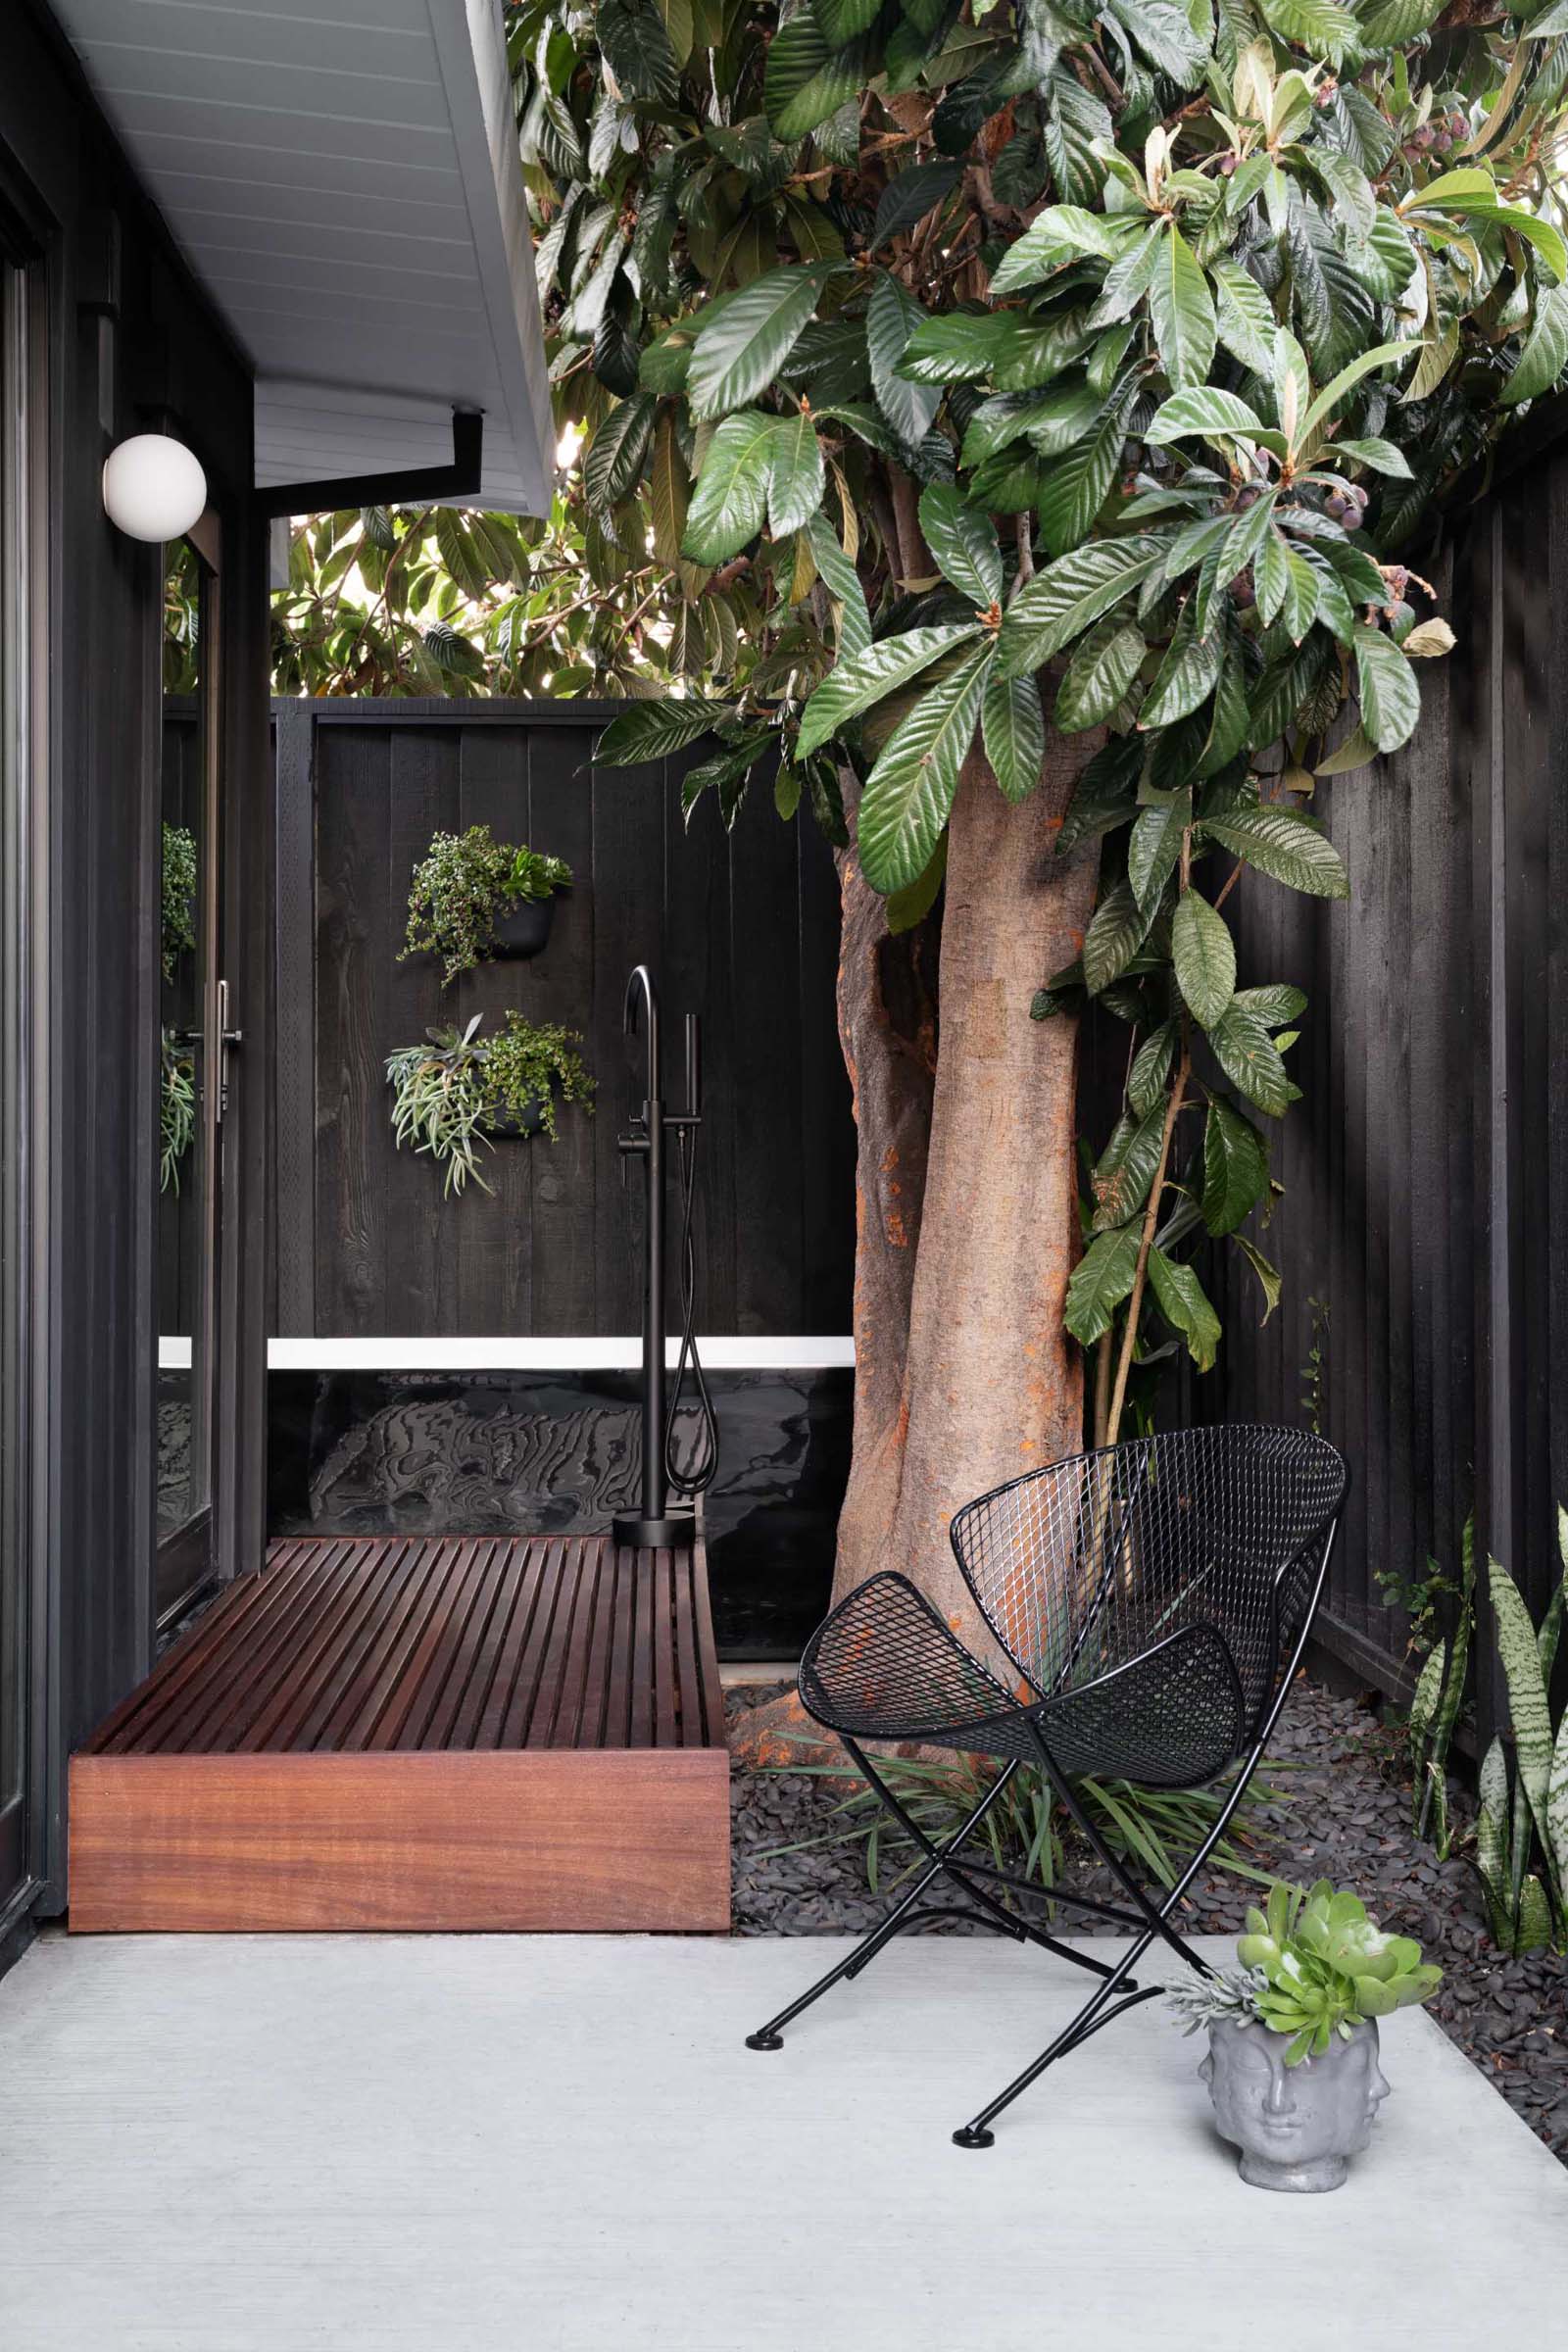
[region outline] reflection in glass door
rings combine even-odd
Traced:
[[[26,504],[28,432],[27,278],[0,250],[0,1919],[30,1876],[28,1798],[31,1727],[28,1702],[32,1668],[28,1463],[29,1336],[27,1262],[28,1137],[30,969],[29,901],[32,873],[27,602],[30,568]]]
[[[161,817],[159,1133],[157,1462],[158,1611],[161,1623],[175,1617],[214,1574],[213,1531],[215,1306],[223,1044],[219,983],[218,760],[215,663],[218,578],[189,540],[168,549],[165,599]]]

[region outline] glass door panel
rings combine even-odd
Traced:
[[[30,571],[25,496],[28,436],[26,274],[0,255],[0,1916],[29,1877],[28,1769],[30,1678],[28,1412],[29,1391],[28,1240],[29,948],[28,910],[33,862],[30,823],[27,594]]]
[[[158,1350],[155,1476],[158,1543],[157,1605],[161,1624],[178,1614],[213,1574],[213,1382],[221,1079],[218,973],[218,772],[214,662],[217,578],[188,540],[168,550],[165,601],[161,819],[159,1126],[160,1144],[156,1284]]]

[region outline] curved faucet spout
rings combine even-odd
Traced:
[[[659,1001],[656,985],[649,967],[640,962],[630,973],[625,994],[623,1013],[623,1030],[628,1034],[635,1034],[637,1026],[637,1004],[639,986],[646,1005],[648,1046],[647,1054],[647,1100],[652,1102],[662,1099],[662,1076]]]

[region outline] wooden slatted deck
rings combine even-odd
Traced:
[[[70,1924],[74,1931],[728,1929],[728,1763],[703,1551],[632,1551],[600,1535],[520,1539],[305,1539],[275,1543],[264,1570],[232,1586],[71,1760]]]

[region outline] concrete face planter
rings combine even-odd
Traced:
[[[1390,2088],[1380,2070],[1378,2029],[1374,2020],[1354,2028],[1348,2041],[1335,2036],[1323,2056],[1309,2056],[1294,2068],[1284,2066],[1285,2037],[1258,2024],[1243,2024],[1227,2019],[1209,2025],[1209,2053],[1198,2070],[1208,2085],[1220,2134],[1241,2149],[1241,2179],[1257,2187],[1290,2192],[1319,2192],[1339,2188],[1346,2180],[1349,2157],[1366,2149],[1379,2109]]]

